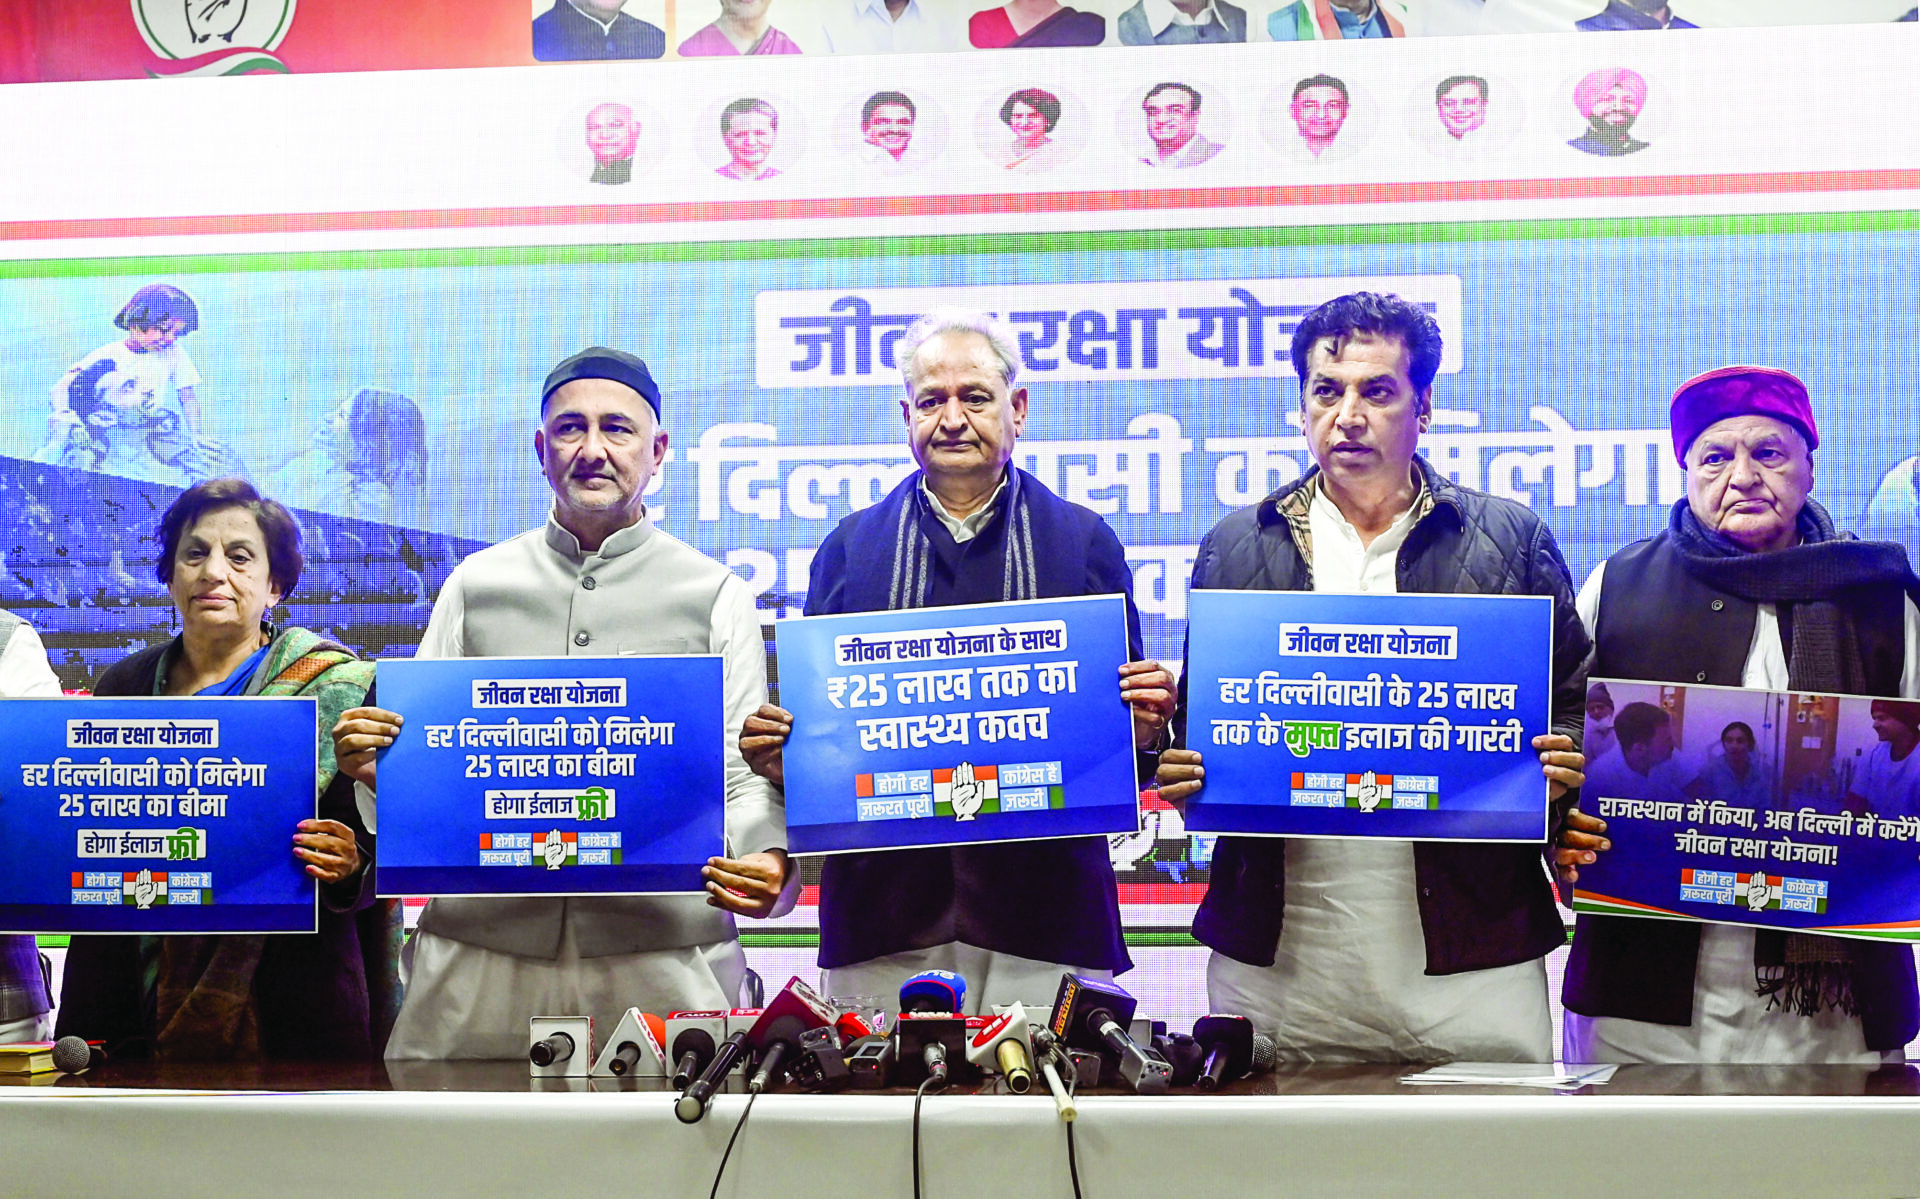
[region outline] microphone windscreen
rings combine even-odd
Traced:
[[[1271,1072],[1277,1065],[1277,1047],[1273,1039],[1265,1034],[1256,1032],[1253,1037],[1252,1072],[1257,1073]]]
[[[899,994],[899,1010],[903,1012],[963,1012],[967,987],[964,977],[956,973],[942,970],[927,970],[912,975],[902,984]]]
[[[77,1074],[86,1071],[92,1063],[92,1050],[84,1038],[74,1035],[69,1035],[59,1039],[54,1045],[51,1055],[52,1063],[56,1069],[69,1074]]]

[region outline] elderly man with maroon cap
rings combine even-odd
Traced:
[[[1818,434],[1806,386],[1786,370],[1734,365],[1700,375],[1680,386],[1670,406],[1674,450],[1687,472],[1687,495],[1673,506],[1666,531],[1620,550],[1593,572],[1576,603],[1597,644],[1594,675],[1664,682],[1897,697],[1920,695],[1920,587],[1900,545],[1855,540],[1810,495]],[[1565,974],[1564,1056],[1579,1062],[1880,1063],[1883,1053],[1897,1059],[1920,1025],[1914,958],[1909,947],[1715,924],[1582,915]],[[1568,878],[1609,847],[1601,820],[1574,811],[1555,856]]]

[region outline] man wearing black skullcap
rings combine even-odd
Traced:
[[[1731,365],[1696,376],[1676,390],[1669,409],[1674,452],[1687,474],[1687,494],[1672,507],[1666,530],[1617,552],[1592,573],[1576,604],[1596,643],[1595,675],[1660,682],[1908,698],[1920,695],[1920,589],[1900,545],[1854,540],[1810,495],[1819,436],[1806,385],[1787,370]],[[1563,1057],[1576,1062],[1839,1063],[1869,1065],[1904,1060],[1904,1047],[1920,1028],[1920,1002],[1911,947],[1723,924],[1582,915],[1565,970]],[[1569,879],[1609,847],[1602,820],[1574,810],[1554,854]],[[1597,764],[1582,801],[1589,814],[1605,796]],[[1617,725],[1622,749],[1630,742],[1624,710]]]
[[[547,525],[473,554],[447,578],[418,652],[418,658],[718,654],[724,657],[725,728],[737,728],[767,697],[762,633],[753,598],[737,575],[651,524],[642,495],[667,454],[668,435],[660,426],[660,392],[643,361],[624,352],[594,346],[562,361],[546,379],[534,449],[555,499]],[[706,897],[445,898],[429,902],[402,965],[408,990],[386,1054],[389,1059],[512,1058],[525,1054],[528,1016],[590,1013],[601,1027],[612,1028],[629,1005],[659,1011],[734,1007],[745,970],[732,915],[763,917],[791,907],[797,889],[787,857],[783,800],[764,780],[750,773],[730,737],[725,747],[727,856],[709,860]],[[398,734],[401,715],[371,707],[347,711],[333,731],[340,768],[371,790],[375,781],[374,755]]]

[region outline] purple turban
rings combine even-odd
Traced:
[[[1775,368],[1751,366],[1728,366],[1701,374],[1683,383],[1671,399],[1670,420],[1675,455],[1684,468],[1686,451],[1702,432],[1718,421],[1739,415],[1760,415],[1779,419],[1797,428],[1811,450],[1819,445],[1807,387],[1794,374]]]
[[[1577,85],[1574,94],[1574,102],[1581,115],[1590,117],[1600,100],[1617,85],[1624,83],[1630,92],[1636,112],[1645,105],[1648,89],[1645,79],[1636,72],[1626,68],[1609,68],[1587,74]]]

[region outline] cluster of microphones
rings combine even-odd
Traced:
[[[1157,1094],[1184,1085],[1205,1091],[1275,1066],[1274,1044],[1241,1015],[1208,1015],[1196,1021],[1192,1034],[1168,1033],[1163,1022],[1135,1019],[1136,999],[1110,981],[1064,974],[1051,1013],[1030,1012],[1019,1002],[996,1008],[993,1016],[963,1016],[966,981],[950,971],[926,971],[909,977],[900,989],[897,1019],[882,1033],[860,1012],[841,1009],[795,977],[761,1009],[672,1013],[664,1019],[630,1009],[589,1069],[584,1064],[593,1054],[591,1029],[561,1028],[546,1031],[537,1020],[528,1059],[538,1072],[667,1078],[678,1093],[674,1113],[685,1123],[699,1122],[731,1075],[742,1071],[749,1095],[788,1083],[809,1092],[904,1086],[938,1091],[954,1081],[994,1074],[1015,1094],[1025,1094],[1042,1079],[1064,1120],[1075,1119],[1074,1091],[1082,1087],[1120,1084],[1140,1094]]]

